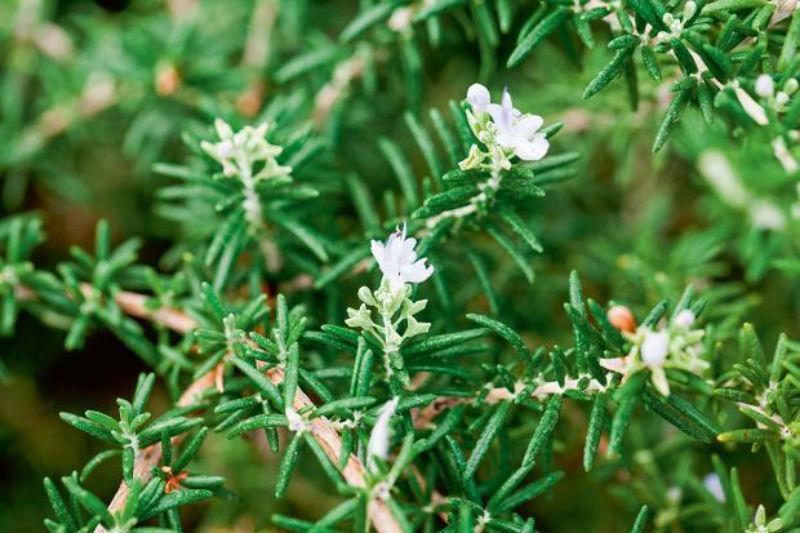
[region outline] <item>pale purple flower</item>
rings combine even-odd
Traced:
[[[525,114],[513,107],[511,96],[506,88],[503,92],[500,104],[490,102],[490,96],[487,88],[479,84],[474,84],[468,89],[467,100],[477,114],[488,113],[497,130],[496,141],[502,147],[513,151],[516,156],[523,160],[532,161],[542,159],[546,154],[549,148],[549,143],[545,135],[538,131],[544,123],[541,116]]]
[[[395,232],[391,234],[385,244],[379,241],[371,241],[371,250],[384,277],[387,281],[391,292],[396,293],[403,289],[406,283],[421,283],[428,279],[434,272],[434,267],[426,264],[427,258],[417,259],[417,255],[414,249],[417,242],[415,238],[406,238],[406,229],[404,224],[402,231],[399,227]]]

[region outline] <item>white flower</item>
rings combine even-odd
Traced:
[[[692,310],[688,309],[683,309],[677,314],[673,320],[673,323],[678,326],[684,328],[688,328],[693,325],[695,319],[695,315]]]
[[[367,452],[368,465],[371,470],[375,468],[374,458],[387,459],[389,450],[391,431],[390,422],[396,410],[399,401],[399,397],[394,397],[393,399],[385,403],[380,412],[369,438]]]
[[[434,268],[426,263],[427,259],[423,258],[418,260],[414,249],[417,242],[415,238],[406,238],[406,229],[405,224],[402,229],[398,228],[395,232],[391,234],[385,244],[378,241],[371,241],[371,251],[389,285],[390,291],[395,294],[402,290],[406,283],[421,283],[428,279],[434,272]]]
[[[287,407],[285,411],[285,416],[287,417],[289,430],[293,432],[303,432],[309,429],[308,425],[302,417],[291,407]]]
[[[755,91],[757,95],[762,97],[767,98],[772,96],[774,92],[774,82],[771,76],[764,74],[760,74],[756,80],[755,85]]]
[[[642,360],[648,367],[659,367],[663,366],[669,351],[669,335],[667,331],[658,331],[660,332],[646,331],[641,347],[641,354]]]
[[[708,473],[703,480],[703,484],[708,492],[719,502],[723,503],[727,500],[719,477],[716,473]]]
[[[488,113],[496,129],[496,142],[503,148],[510,150],[522,160],[531,161],[542,159],[546,154],[549,148],[549,143],[545,135],[537,131],[543,126],[543,118],[537,115],[524,114],[513,107],[511,97],[507,89],[504,89],[500,104],[491,103],[488,89],[480,84],[474,84],[468,89],[467,100],[477,114]]]

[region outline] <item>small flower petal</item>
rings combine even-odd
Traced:
[[[487,88],[481,84],[475,83],[469,87],[466,99],[476,113],[483,113],[488,105],[490,104],[490,94]]]
[[[426,264],[426,258],[417,259],[417,255],[414,249],[417,243],[415,238],[406,238],[406,230],[405,226],[389,236],[385,244],[375,241],[371,241],[371,250],[385,279],[388,283],[392,293],[397,294],[403,289],[406,283],[420,283],[428,279],[433,274],[433,267]]]
[[[514,139],[513,146],[514,152],[516,156],[525,161],[534,161],[542,159],[546,154],[549,149],[549,143],[544,135],[538,134],[530,141],[523,138],[518,138]]]
[[[529,139],[540,129],[543,124],[543,117],[536,115],[526,115],[515,124],[513,129],[515,134]]]
[[[390,444],[391,430],[390,423],[399,402],[399,397],[394,397],[393,399],[384,404],[374,425],[368,443],[367,452],[368,464],[370,469],[375,469],[375,464],[374,459],[379,458],[383,460],[387,460]]]

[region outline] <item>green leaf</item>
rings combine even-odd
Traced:
[[[72,477],[63,477],[62,482],[72,496],[74,496],[80,504],[82,506],[93,515],[99,517],[104,524],[109,525],[113,523],[113,519],[104,502],[95,495],[89,491],[80,486],[76,479]]]
[[[595,397],[589,420],[583,454],[583,462],[584,470],[588,472],[592,469],[600,443],[601,436],[606,423],[606,399],[607,397],[605,392],[598,392]]]
[[[517,249],[515,245],[507,235],[500,230],[490,224],[486,230],[512,259],[524,274],[529,283],[533,283],[535,276],[527,258]]]
[[[81,471],[79,478],[79,482],[84,483],[91,473],[101,464],[106,460],[120,455],[121,451],[117,449],[106,450],[97,454],[89,460]]]
[[[556,483],[564,477],[564,472],[559,471],[549,473],[544,477],[524,487],[520,488],[502,502],[498,507],[498,512],[504,512],[515,508],[543,493],[549,490]]]
[[[486,316],[478,314],[470,313],[465,316],[468,320],[493,331],[510,343],[523,361],[530,361],[530,351],[525,344],[522,338],[518,333],[508,326],[496,320]]]
[[[569,9],[560,6],[556,8],[539,22],[517,45],[510,56],[506,64],[507,68],[512,68],[518,64],[539,44],[549,35],[555,31],[558,26],[564,21],[569,13]]]
[[[609,64],[600,71],[589,83],[585,89],[582,97],[586,99],[590,98],[602,90],[623,72],[624,64],[629,60],[634,48],[626,48],[617,51]]]
[[[612,421],[607,455],[611,457],[620,455],[623,439],[631,420],[634,409],[639,402],[640,398],[645,387],[648,373],[646,372],[639,372],[631,377],[623,387],[617,390],[618,407]]]
[[[644,533],[646,525],[649,520],[652,513],[650,509],[647,505],[643,505],[640,510],[631,529],[631,533]]]
[[[70,532],[77,531],[78,527],[77,523],[74,518],[70,509],[53,481],[49,478],[44,478],[44,485],[49,501],[57,518]]]
[[[386,2],[380,2],[363,10],[358,16],[349,23],[341,33],[339,37],[340,41],[345,42],[350,42],[373,26],[388,18],[398,4],[394,1],[388,1]]]
[[[355,410],[359,410],[364,409],[373,405],[377,402],[377,399],[369,396],[356,397],[343,398],[329,402],[313,411],[310,417],[314,418],[322,416],[327,416],[334,413],[338,414],[345,413]]]
[[[762,442],[769,439],[776,439],[780,436],[776,432],[764,429],[751,428],[747,429],[743,429],[733,430],[721,433],[716,438],[721,442],[744,442],[749,443]]]
[[[708,15],[720,12],[728,12],[746,9],[752,9],[761,7],[766,4],[765,0],[716,0],[703,6],[701,13],[703,15]]]
[[[451,347],[465,343],[478,338],[486,336],[489,330],[485,328],[477,328],[456,333],[452,333],[432,336],[427,337],[422,340],[401,348],[404,357],[421,355],[421,354],[447,347]]]
[[[548,402],[547,406],[530,440],[522,462],[523,465],[532,465],[537,456],[551,436],[559,417],[563,399],[560,395],[553,395]]]
[[[231,361],[255,386],[259,391],[267,397],[278,410],[284,411],[284,403],[280,393],[275,385],[265,376],[263,372],[252,366],[249,362],[235,356]]]
[[[476,443],[468,461],[464,473],[464,477],[469,478],[473,476],[479,465],[481,460],[487,452],[492,442],[502,428],[511,407],[511,402],[501,402],[488,421]]]
[[[523,238],[533,251],[540,253],[543,251],[541,244],[538,239],[528,226],[517,213],[509,209],[501,209],[500,214],[501,218],[506,222],[513,231]]]
[[[406,111],[404,118],[416,141],[430,170],[432,176],[441,187],[441,180],[442,174],[441,165],[438,159],[434,145],[429,135],[413,113]]]
[[[275,495],[276,499],[282,498],[285,494],[288,487],[291,476],[294,469],[299,451],[299,446],[303,439],[301,435],[295,435],[287,447],[281,460],[278,472],[278,476],[275,488]]]
[[[207,499],[213,496],[213,491],[202,489],[181,489],[165,494],[152,506],[151,505],[140,519],[146,519],[164,512]]]
[[[228,438],[231,439],[242,434],[256,429],[276,427],[284,427],[288,426],[288,421],[285,415],[281,414],[260,414],[249,418],[235,425],[228,433]]]
[[[320,261],[327,262],[329,258],[324,245],[320,239],[314,233],[314,232],[296,220],[282,213],[281,216],[273,218],[274,221],[293,235],[311,251],[315,254]]]
[[[178,472],[183,471],[188,466],[191,459],[195,456],[205,439],[208,433],[208,427],[203,427],[184,444],[181,454],[178,457],[171,465],[173,469]]]
[[[77,429],[104,441],[116,444],[118,443],[109,430],[105,427],[88,419],[69,413],[62,412],[58,414],[62,420]]]
[[[298,345],[295,343],[290,347],[284,372],[283,386],[284,390],[284,406],[291,407],[294,405],[298,381],[299,351]]]
[[[412,208],[418,205],[417,182],[406,160],[403,156],[400,150],[394,142],[386,138],[379,138],[378,145],[381,152],[388,161],[400,183],[401,189],[406,200],[408,208]]]

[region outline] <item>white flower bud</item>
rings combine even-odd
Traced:
[[[234,153],[234,147],[232,143],[228,140],[223,140],[216,145],[216,149],[217,153],[220,158],[229,158],[233,157]]]
[[[800,87],[800,83],[798,82],[796,78],[791,78],[786,81],[783,87],[783,91],[789,95],[793,94]]]
[[[684,23],[692,19],[697,12],[697,5],[693,0],[689,0],[684,4],[683,16],[682,18]]]
[[[775,101],[778,106],[785,106],[789,101],[789,95],[782,91],[780,91],[776,94],[775,99]]]
[[[487,88],[481,84],[475,83],[468,88],[467,97],[466,99],[476,113],[483,113],[491,100],[490,94]]]
[[[652,331],[646,331],[641,347],[641,357],[643,362],[648,366],[655,367],[659,367],[663,365],[668,354],[669,346],[669,334],[665,331],[654,332]]]
[[[774,82],[771,76],[766,74],[762,74],[756,79],[755,86],[755,91],[757,95],[766,98],[771,97],[774,93]]]
[[[673,323],[678,326],[685,328],[688,328],[693,325],[696,317],[693,311],[689,309],[684,309],[678,313],[673,320]]]

